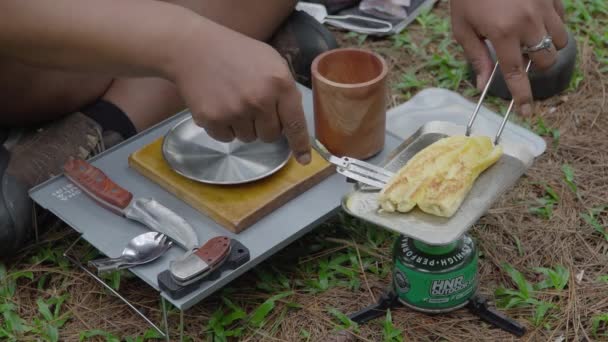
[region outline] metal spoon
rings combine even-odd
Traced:
[[[114,258],[104,258],[90,261],[88,265],[95,267],[99,274],[143,264],[150,262],[156,259],[166,252],[172,246],[172,241],[168,239],[166,235],[156,232],[148,232],[135,237],[127,244],[120,257]]]

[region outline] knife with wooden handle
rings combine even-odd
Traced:
[[[151,198],[134,198],[131,193],[114,182],[102,171],[84,160],[72,158],[65,163],[64,168],[65,176],[103,207],[110,210],[119,215],[139,222],[156,232],[163,233],[188,252],[193,251],[199,247],[198,237],[189,223],[174,212]]]
[[[197,281],[221,266],[230,253],[231,247],[231,239],[224,236],[219,236],[211,239],[195,251],[185,255],[181,258],[171,262],[169,267],[171,275],[176,282],[180,285],[187,285]]]

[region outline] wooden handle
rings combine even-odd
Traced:
[[[100,170],[82,159],[70,159],[65,163],[64,168],[65,174],[68,178],[102,205],[111,209],[120,211],[128,206],[134,196],[131,193],[117,185]]]
[[[220,237],[215,237],[209,240],[201,247],[194,253],[199,257],[212,268],[218,263],[221,262],[230,251],[231,240],[227,237],[223,236],[218,236]]]

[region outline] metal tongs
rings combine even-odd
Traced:
[[[332,164],[337,165],[337,172],[349,178],[370,186],[376,188],[383,188],[395,174],[385,169],[366,162],[348,157],[338,157],[333,155],[317,140],[313,138],[313,146],[322,157]]]
[[[470,136],[472,126],[480,109],[481,105],[484,100],[490,86],[495,76],[496,72],[498,68],[498,60],[495,65],[488,81],[485,86],[475,109],[471,116],[467,125],[465,135]],[[501,136],[509,116],[514,105],[514,98],[510,104],[504,116],[503,120],[495,137],[494,141],[494,145],[497,145]],[[528,63],[525,71],[528,72],[531,66],[531,59]]]

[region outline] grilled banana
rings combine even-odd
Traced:
[[[422,150],[409,161],[381,191],[379,199],[382,210],[389,212],[410,212],[416,205],[423,211],[437,216],[450,217],[457,211],[479,175],[498,160],[502,154],[502,147],[493,145],[489,137],[481,136],[472,137],[460,136],[451,136],[440,140]]]

